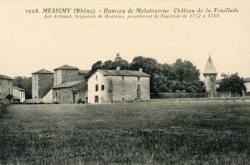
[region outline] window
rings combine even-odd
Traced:
[[[122,76],[122,80],[124,81],[124,76]]]
[[[138,77],[138,81],[140,81],[140,77],[138,75],[137,79]]]
[[[96,75],[96,80],[98,80],[98,75]]]
[[[104,85],[102,85],[101,88],[102,92],[105,88]]]
[[[99,87],[97,83],[95,86],[95,91],[98,91],[99,89]]]
[[[95,96],[95,103],[99,103],[99,96]]]

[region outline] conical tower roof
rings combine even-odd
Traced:
[[[217,74],[217,71],[210,56],[209,57],[209,58],[205,67],[205,69],[203,73],[204,74]]]

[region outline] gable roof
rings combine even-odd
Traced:
[[[45,69],[41,69],[37,71],[32,73],[33,74],[52,74],[54,73]]]
[[[100,69],[97,71],[99,71],[105,76],[128,76],[143,77],[149,77],[151,76],[143,72],[138,71],[126,70],[110,70]]]
[[[78,84],[79,83],[84,82],[82,81],[73,81],[69,82],[66,82],[58,85],[52,88],[54,89],[65,88],[69,88],[74,86]]]
[[[55,70],[80,70],[76,67],[74,67],[66,64],[64,65],[63,65],[54,69]]]
[[[13,86],[13,88],[21,91],[26,91],[22,88],[20,88],[16,86]]]
[[[203,74],[217,74],[217,71],[210,56],[209,57],[209,58],[205,67]]]
[[[13,80],[13,78],[9,77],[10,76],[2,75],[0,73],[0,78],[3,79]]]

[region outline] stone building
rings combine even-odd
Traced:
[[[210,56],[209,57],[209,58],[205,67],[205,69],[203,73],[203,75],[205,79],[206,92],[208,93],[208,97],[215,97],[217,95],[216,90],[216,82],[217,72],[212,60]]]
[[[250,77],[246,78],[244,78],[244,84],[246,87],[246,93],[250,94]]]
[[[32,98],[35,99],[41,99],[52,89],[53,83],[53,72],[47,71],[49,70],[42,69],[36,72],[32,73]]]
[[[109,103],[126,101],[145,100],[150,100],[150,77],[148,74],[144,73],[142,69],[138,71],[124,70],[120,70],[120,66],[119,68],[118,66],[116,70],[108,70],[100,69],[98,70],[89,77],[88,82],[88,102],[91,103],[95,104],[102,103]]]
[[[87,102],[87,83],[84,81],[69,81],[71,82],[66,82],[53,87],[53,98],[54,102],[65,104],[85,103]]]
[[[25,90],[21,88],[14,86],[13,87],[13,100],[16,102],[24,102],[25,100]]]
[[[13,95],[13,79],[10,77],[4,75],[0,75],[0,101],[7,101],[7,100],[6,96],[11,95]]]
[[[52,98],[54,102],[62,103],[65,104],[69,104],[82,102],[86,103],[87,87],[86,78],[85,78],[89,71],[85,70],[80,70],[76,67],[75,67],[68,65],[64,65],[54,69],[55,73],[54,74],[54,84],[52,92]]]
[[[75,67],[67,65],[64,65],[54,69],[54,86],[56,86],[66,82],[75,81],[80,81],[85,80],[85,76],[87,75],[88,71],[79,70],[77,67]]]

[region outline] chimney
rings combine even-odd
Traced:
[[[122,68],[119,66],[117,66],[116,69],[118,71]]]
[[[139,68],[139,72],[143,72],[143,68]]]

